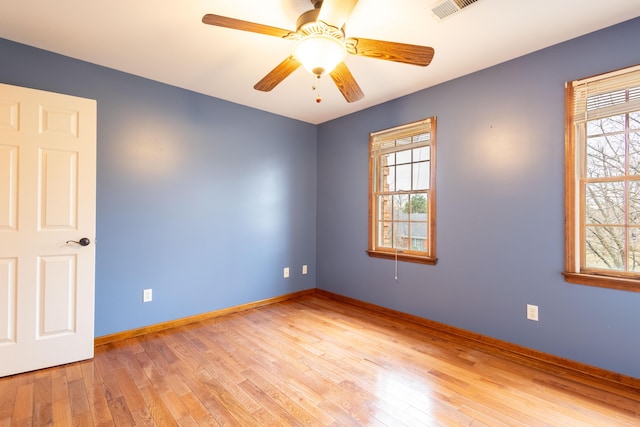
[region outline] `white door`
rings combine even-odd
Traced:
[[[87,99],[0,84],[0,377],[86,359],[93,357],[94,339],[95,197],[96,167],[96,101]],[[78,244],[81,238],[88,238],[91,242],[85,246]]]

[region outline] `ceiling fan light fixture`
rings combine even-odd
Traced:
[[[308,72],[319,77],[332,72],[338,64],[344,60],[347,54],[344,41],[334,37],[324,34],[311,34],[301,38],[294,44],[292,53],[295,59],[299,61]]]

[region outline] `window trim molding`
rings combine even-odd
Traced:
[[[369,249],[365,252],[371,257],[385,259],[394,260],[417,263],[422,264],[432,265],[436,265],[438,260],[437,258],[433,257],[409,254],[401,252],[397,252],[399,253],[376,250]]]
[[[586,83],[638,70],[639,65],[629,67],[565,83],[565,201],[565,270],[562,274],[567,283],[635,292],[640,292],[640,278],[629,277],[623,274],[617,275],[614,271],[610,274],[604,274],[587,271],[581,271],[579,256],[581,251],[581,233],[577,228],[581,227],[579,214],[584,208],[578,192],[579,179],[577,175],[579,169],[578,142],[576,138],[576,127],[574,122],[575,106],[575,82]]]
[[[636,292],[640,292],[640,281],[636,279],[627,278],[584,273],[563,272],[564,279],[567,283],[612,289]]]
[[[369,175],[368,217],[368,248],[366,252],[370,257],[432,265],[437,264],[436,249],[436,160],[437,119],[435,115],[424,119],[391,128],[370,133],[369,138],[369,164],[368,171]],[[401,251],[378,249],[375,240],[376,234],[375,229],[376,225],[375,202],[374,194],[375,190],[374,173],[375,163],[373,159],[373,145],[374,138],[384,135],[393,138],[398,138],[404,135],[411,134],[411,129],[425,124],[429,122],[430,130],[430,141],[429,146],[431,147],[430,170],[429,209],[430,214],[428,227],[429,243],[429,255],[423,255],[410,250]]]

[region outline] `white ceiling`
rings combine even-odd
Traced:
[[[433,62],[426,68],[350,55],[345,61],[365,94],[364,100],[348,104],[328,77],[320,80],[319,90],[324,101],[317,105],[312,87],[316,79],[300,68],[269,93],[255,91],[252,86],[291,53],[292,41],[264,35],[204,25],[201,21],[203,14],[211,13],[292,30],[299,15],[313,6],[309,0],[15,0],[1,0],[0,5],[0,37],[15,41],[262,110],[316,124],[366,108],[635,17],[640,16],[640,0],[481,0],[441,22],[432,16],[431,9],[439,0],[360,0],[346,24],[347,37],[359,37],[431,46],[436,50]]]

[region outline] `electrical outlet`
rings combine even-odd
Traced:
[[[302,274],[305,275],[307,274],[308,270],[307,265],[303,265],[302,268]]]
[[[284,278],[288,278],[290,274],[290,270],[289,267],[285,267],[283,271],[283,276]]]
[[[143,292],[143,302],[151,302],[152,300],[152,289],[145,289]]]
[[[530,320],[537,321],[539,320],[538,313],[538,306],[536,305],[527,304],[527,319]]]

